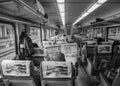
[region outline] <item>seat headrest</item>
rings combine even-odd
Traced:
[[[76,61],[77,63],[78,51],[78,47],[76,43],[71,43],[69,44],[64,44],[61,49],[61,52],[64,53],[65,56],[65,60],[68,62],[72,62],[75,66]]]
[[[53,45],[45,48],[46,52],[46,55],[47,53],[50,57],[53,56],[54,53],[57,52],[61,52],[61,46],[59,45]]]
[[[98,53],[111,53],[112,50],[112,46],[110,45],[98,45]]]
[[[41,74],[42,72],[42,77],[47,79],[48,78],[52,78],[50,79],[55,78],[72,78],[72,66],[71,62],[63,62],[59,61],[61,62],[57,61],[43,61],[41,64],[42,70]]]
[[[27,61],[15,60],[3,60],[1,64],[2,68],[2,72],[4,76],[30,76],[30,65],[31,61]]]
[[[111,45],[113,43],[109,42],[102,42],[102,45]]]
[[[43,41],[43,46],[45,47],[53,45],[53,42],[51,41]]]

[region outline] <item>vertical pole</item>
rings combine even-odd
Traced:
[[[108,34],[109,28],[107,26],[106,31],[106,41],[108,41]]]
[[[14,23],[16,24],[12,24],[13,28],[14,28],[15,38],[15,47],[16,55],[20,54],[19,53],[19,39],[18,35],[19,37],[18,32],[19,29],[18,28],[18,23]]]
[[[40,34],[41,44],[42,42],[42,24],[40,24]]]

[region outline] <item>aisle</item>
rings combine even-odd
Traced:
[[[78,76],[75,81],[75,86],[93,86],[92,82],[91,81],[82,67],[79,67],[78,69],[79,73]]]

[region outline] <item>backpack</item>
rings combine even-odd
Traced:
[[[23,41],[24,42],[20,42],[20,60],[26,60],[24,59],[30,60],[31,59],[31,55],[35,54],[34,53],[34,49],[31,38],[29,37],[25,37]]]

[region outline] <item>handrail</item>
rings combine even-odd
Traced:
[[[14,50],[8,52],[3,54],[4,55],[0,55],[0,59],[1,58],[10,54],[15,52],[15,48]]]
[[[1,41],[0,39],[0,43],[9,42],[10,41],[14,41],[14,39],[2,39]]]

